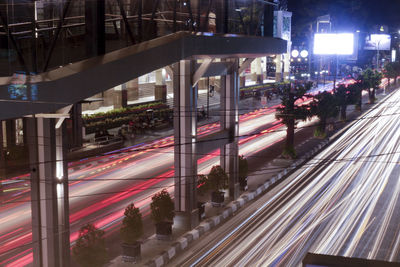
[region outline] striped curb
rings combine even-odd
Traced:
[[[193,241],[198,239],[207,232],[214,228],[231,216],[239,209],[252,200],[264,192],[277,182],[283,179],[286,175],[299,166],[307,161],[329,143],[329,140],[325,140],[321,143],[310,152],[306,153],[305,157],[296,161],[286,168],[277,174],[273,176],[263,184],[259,185],[256,190],[244,194],[236,200],[228,204],[227,205],[221,214],[212,217],[202,222],[194,229],[188,232],[177,240],[177,242],[172,245],[153,259],[148,261],[144,266],[155,267],[163,266],[179,253],[189,246]]]

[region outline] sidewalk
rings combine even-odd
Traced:
[[[142,245],[142,258],[140,262],[136,264],[123,262],[121,255],[112,260],[109,266],[162,266],[167,264],[175,255],[188,248],[192,242],[222,223],[230,217],[240,208],[244,207],[250,201],[277,184],[290,174],[297,168],[300,167],[320,151],[328,144],[334,140],[361,115],[360,112],[355,110],[354,106],[349,106],[347,115],[348,121],[344,122],[335,123],[333,129],[329,132],[326,139],[313,138],[314,127],[306,127],[297,131],[295,136],[296,150],[299,157],[295,160],[287,160],[280,157],[284,140],[273,145],[256,155],[264,159],[263,164],[255,164],[249,161],[249,170],[256,170],[249,173],[248,181],[248,191],[243,193],[238,199],[229,203],[226,200],[225,207],[213,208],[208,202],[206,205],[206,218],[201,222],[199,226],[189,232],[183,233],[173,229],[173,236],[171,241],[158,241],[153,233]],[[362,110],[367,111],[371,106],[365,103]],[[386,96],[379,93],[377,103]],[[364,102],[368,99],[365,95]]]
[[[172,127],[161,130],[148,130],[140,134],[136,134],[134,138],[127,136],[124,142],[119,144],[119,147],[115,146],[108,150],[109,151],[119,148],[128,147],[146,142],[154,141],[160,138],[173,135],[173,127]],[[262,105],[260,100],[258,100],[252,97],[253,98],[247,98],[239,101],[239,114],[241,115],[257,109],[274,106],[280,104],[280,100],[277,98],[267,101],[267,105]],[[220,121],[219,120],[219,113],[220,94],[216,91],[213,97],[209,97],[209,118],[198,120],[198,126],[199,126]],[[197,104],[198,110],[204,106],[207,110],[207,90],[201,90],[199,92]],[[313,88],[310,92],[312,93],[320,91],[328,90],[332,87],[332,83],[324,85],[320,84],[317,88]],[[80,152],[78,151],[86,152],[91,149],[96,149],[96,146],[93,146],[89,141],[84,147],[73,152],[76,154]],[[111,135],[118,136],[118,132],[121,127],[110,129],[108,131]],[[94,140],[94,133],[85,136],[85,140]],[[173,105],[172,101],[168,101],[168,105]],[[101,151],[97,154],[103,153],[108,151]],[[84,157],[88,157],[86,154]]]

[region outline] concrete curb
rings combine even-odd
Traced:
[[[259,196],[285,177],[292,171],[303,164],[323,149],[327,145],[331,142],[328,140],[323,140],[320,144],[311,151],[307,153],[305,157],[294,162],[291,165],[272,177],[263,184],[259,185],[256,190],[242,194],[238,199],[229,203],[221,214],[212,217],[202,222],[194,229],[188,232],[178,239],[177,242],[172,245],[153,259],[148,261],[144,266],[155,267],[160,267],[166,264],[176,255],[190,245],[193,241],[198,239],[203,235],[233,215],[233,213],[245,205],[245,204]]]

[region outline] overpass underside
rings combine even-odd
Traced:
[[[65,120],[72,105],[96,94],[122,84],[159,68],[166,67],[172,74],[174,97],[174,152],[176,225],[189,230],[199,224],[196,193],[198,156],[220,148],[220,164],[229,175],[229,197],[233,199],[238,196],[238,145],[239,129],[238,112],[239,90],[239,76],[249,65],[254,58],[274,54],[286,53],[286,42],[277,38],[234,35],[179,32],[172,34],[65,66],[37,75],[3,77],[0,81],[0,119],[27,117],[32,185],[32,209],[33,239],[35,260],[45,261],[47,266],[57,266],[54,261],[68,257],[69,250],[68,203],[68,175],[65,157]],[[220,131],[214,135],[201,138],[197,137],[197,86],[201,77],[221,76]],[[240,66],[238,58],[246,58]],[[55,234],[62,231],[62,236]],[[41,183],[47,184],[44,188]]]

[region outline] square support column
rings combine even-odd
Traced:
[[[136,78],[126,83],[127,93],[127,100],[129,101],[134,100],[138,100],[139,98],[139,87],[138,78]]]
[[[16,144],[16,123],[15,119],[8,119],[10,120],[6,120],[6,140],[7,148],[14,147]]]
[[[154,92],[156,102],[157,101],[167,102],[166,101],[167,97],[167,88],[164,75],[162,69],[159,69],[155,71],[155,79],[156,77]]]
[[[220,156],[221,167],[223,168],[228,175],[229,179],[229,197],[233,200],[237,198],[239,194],[238,167],[238,147],[239,125],[239,115],[238,111],[239,97],[239,76],[238,72],[239,68],[239,64],[238,59],[232,59],[233,63],[226,76],[221,76],[221,104],[220,102],[221,110],[220,115],[221,127],[221,131],[228,131],[229,135],[228,144],[221,147]]]
[[[124,108],[128,106],[128,99],[127,84],[125,83],[123,84],[119,85],[121,86],[114,87],[113,97],[113,101],[114,109],[123,108]]]
[[[183,60],[173,65],[174,73],[173,81],[174,93],[174,134],[175,152],[174,157],[175,179],[175,208],[176,214],[174,226],[185,229],[192,229],[197,226],[199,222],[198,215],[196,190],[197,182],[197,157],[196,152],[197,130],[197,118],[196,114],[197,106],[197,87],[192,88],[193,62],[187,60]]]
[[[32,218],[33,263],[33,266],[55,267],[62,266],[69,266],[70,247],[69,232],[69,215],[68,192],[68,172],[65,151],[66,144],[63,135],[65,127],[55,128],[55,119],[45,118],[27,118],[30,163],[31,175],[31,196]]]

